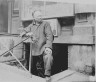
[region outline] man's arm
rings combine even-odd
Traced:
[[[24,28],[20,34],[21,38],[22,37],[27,34],[27,33],[31,31],[31,27],[32,25],[31,23],[28,27]]]
[[[53,37],[53,35],[50,24],[48,23],[46,23],[45,26],[45,30],[46,40],[47,38],[45,46],[47,48],[51,48],[52,49]]]

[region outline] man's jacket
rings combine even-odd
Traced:
[[[32,47],[32,55],[34,56],[41,55],[44,51],[46,47],[51,48],[52,49],[53,35],[50,24],[47,22],[43,21],[39,24],[36,24],[38,25],[31,23],[33,24],[31,24],[23,30],[23,32],[28,33],[29,32],[33,32],[32,38],[31,39],[33,40]]]

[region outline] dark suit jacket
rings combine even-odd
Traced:
[[[29,32],[33,32],[33,35],[31,39],[33,39],[34,43],[32,45],[32,52],[33,54],[31,55],[38,56],[36,55],[41,55],[46,47],[52,48],[53,36],[53,35],[50,24],[48,22],[42,21],[41,23],[37,25],[33,24],[33,23],[29,25],[29,26],[25,28],[23,32],[28,33]]]

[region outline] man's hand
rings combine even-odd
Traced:
[[[25,35],[27,36],[32,36],[33,34],[33,32],[30,32]]]
[[[52,54],[52,50],[49,48],[45,48],[45,52],[44,50],[45,54]]]
[[[25,32],[22,32],[20,35],[20,37],[23,37],[25,34]]]

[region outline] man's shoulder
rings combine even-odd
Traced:
[[[34,25],[32,23],[27,26],[28,27],[32,27]]]
[[[49,25],[49,22],[45,20],[42,21],[44,25]]]

